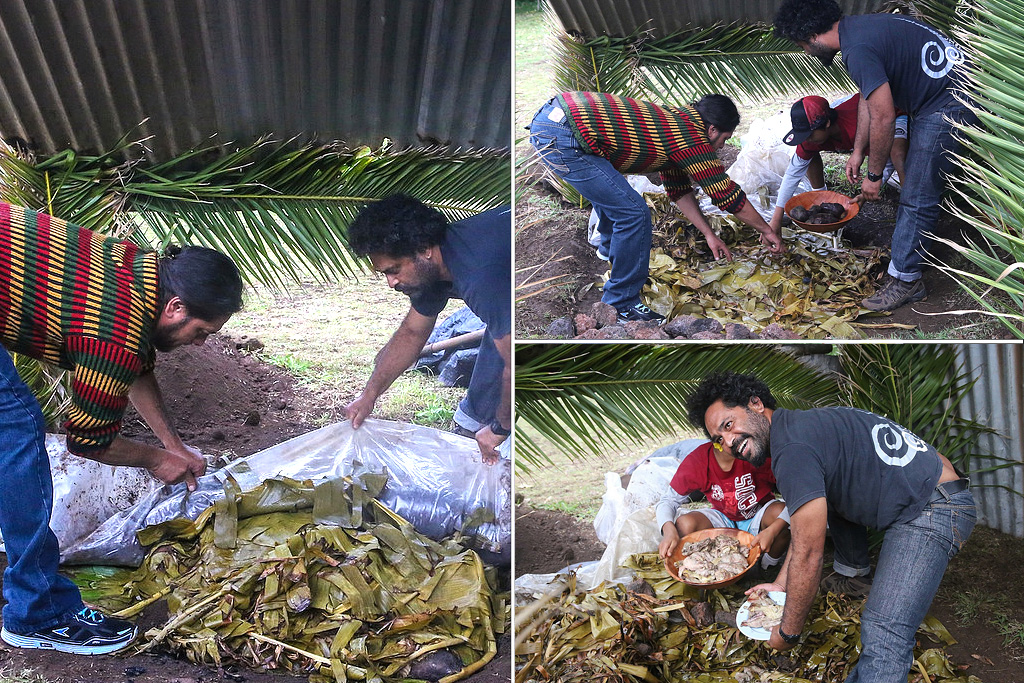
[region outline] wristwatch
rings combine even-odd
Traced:
[[[498,436],[509,436],[511,432],[510,430],[503,427],[497,419],[490,424],[490,428],[493,433]]]
[[[792,645],[796,644],[800,638],[800,633],[794,635],[786,634],[782,629],[780,624],[778,631],[779,636],[783,639],[786,644]]]
[[[868,180],[872,182],[878,182],[882,180],[883,174],[876,174],[869,171],[868,170],[867,175]]]

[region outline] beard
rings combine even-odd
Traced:
[[[157,325],[151,337],[151,342],[158,351],[165,352],[169,352],[182,344],[176,339],[176,333],[186,325],[192,319],[187,317],[177,322],[167,325]]]
[[[441,280],[440,267],[437,263],[418,256],[413,265],[416,278],[416,283],[401,284],[394,287],[395,290],[408,296],[414,298],[433,286]]]
[[[770,455],[770,421],[762,414],[746,408],[750,429],[748,433],[741,434],[734,443],[741,445],[746,441],[746,449],[742,456],[734,453],[734,456],[750,463],[753,467],[758,468],[762,466]]]
[[[816,58],[826,67],[830,67],[833,63],[838,51],[820,45],[815,43],[808,44],[807,54]]]

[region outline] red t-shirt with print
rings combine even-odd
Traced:
[[[712,443],[708,442],[698,447],[683,459],[671,481],[672,488],[681,495],[686,495],[696,490],[702,491],[714,508],[735,522],[752,518],[764,502],[774,498],[773,488],[776,482],[772,472],[770,457],[759,469],[744,461],[736,458],[731,471],[725,472],[714,456]]]

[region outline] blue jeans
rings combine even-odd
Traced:
[[[466,394],[459,405],[455,421],[464,428],[475,431],[493,422],[496,416],[501,397],[502,381],[504,369],[504,361],[497,349],[488,329],[481,341]]]
[[[3,594],[8,603],[3,609],[3,624],[11,632],[27,633],[57,625],[83,607],[79,591],[71,581],[57,573],[59,558],[58,541],[49,527],[52,504],[52,480],[45,445],[45,426],[40,407],[29,389],[19,376],[8,353],[0,350],[0,470],[0,529],[5,543],[8,565],[3,578]]]
[[[960,152],[961,144],[953,137],[954,128],[949,119],[962,123],[977,123],[977,117],[965,106],[955,103],[931,114],[911,119],[908,151],[905,165],[906,179],[901,178],[900,199],[891,246],[891,259],[888,269],[888,274],[905,281],[914,281],[922,277],[922,263],[927,246],[925,233],[934,233],[940,213],[940,202],[947,177],[954,169],[953,154]]]
[[[906,683],[908,673],[912,665],[915,634],[927,613],[949,561],[960,549],[971,533],[976,519],[974,498],[968,489],[947,497],[937,491],[919,516],[910,522],[891,526],[886,530],[871,590],[862,612],[861,625],[862,652],[846,683]]]
[[[591,153],[576,137],[560,107],[552,99],[537,112],[530,126],[530,141],[547,167],[573,187],[592,204],[600,220],[598,228],[601,235],[601,251],[608,254],[611,265],[609,278],[603,288],[602,301],[621,310],[639,304],[641,290],[648,277],[652,234],[651,214],[643,196],[634,190],[619,171],[605,158]]]

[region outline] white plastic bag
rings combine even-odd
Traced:
[[[649,193],[664,193],[664,189],[663,185],[657,185],[651,182],[646,175],[627,175],[626,178],[631,187],[640,194]],[[596,210],[592,209],[588,222],[588,240],[591,245],[595,247],[599,247],[601,242],[599,230],[598,231],[599,219]]]
[[[130,509],[107,520],[98,530],[62,555],[63,562],[77,564],[119,564],[137,567],[144,554],[134,535],[142,527],[181,517],[194,518],[223,495],[223,482],[230,473],[243,491],[253,489],[267,479],[282,477],[313,481],[349,475],[358,470],[387,471],[388,481],[380,496],[381,502],[407,519],[421,533],[437,540],[458,531],[465,532],[485,561],[502,564],[510,561],[511,535],[511,461],[505,456],[494,466],[483,465],[475,440],[430,428],[369,418],[357,431],[348,421],[324,427],[234,462],[223,469],[200,478],[197,491],[189,493],[184,484],[162,487]],[[462,524],[480,515],[481,511],[492,518],[469,529]]]

